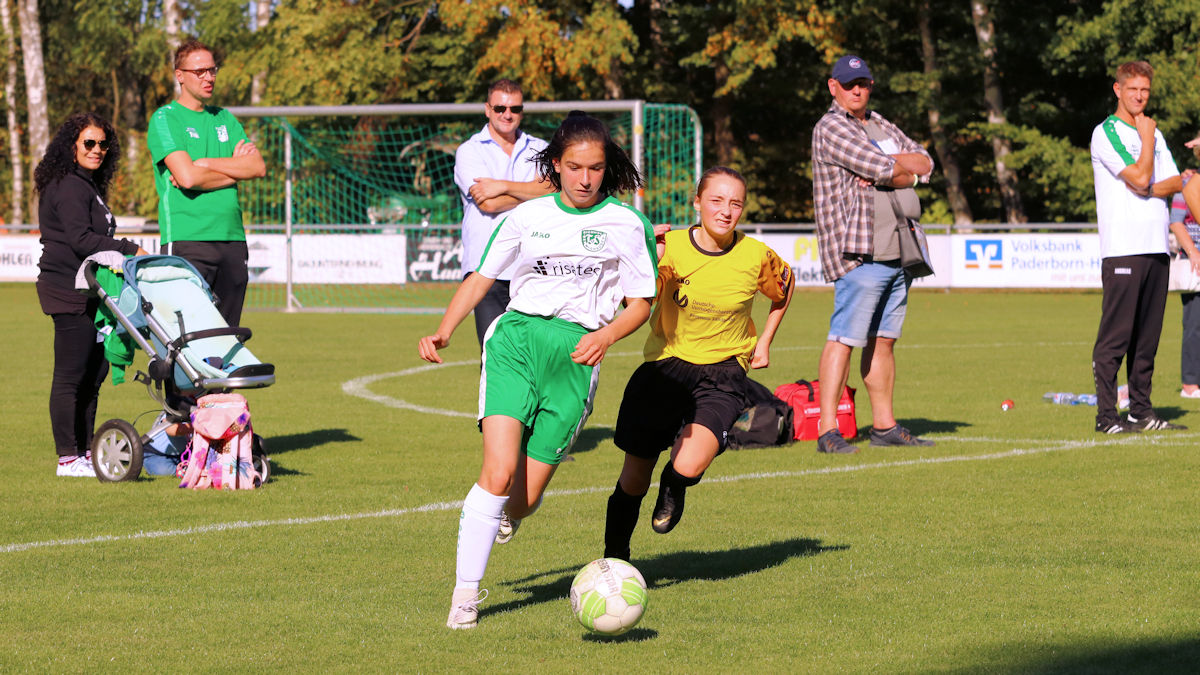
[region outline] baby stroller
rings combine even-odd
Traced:
[[[141,474],[145,454],[174,466],[186,447],[190,435],[179,433],[180,425],[187,425],[198,398],[206,394],[270,386],[275,380],[274,365],[260,362],[243,344],[252,336],[249,328],[228,326],[216,308],[208,284],[188,261],[177,256],[149,255],[123,259],[123,280],[117,281],[112,271],[89,259],[81,270],[88,289],[99,296],[117,322],[113,332],[127,336],[150,357],[146,372],[137,371],[133,379],[146,385],[149,394],[163,409],[145,435],[139,434],[133,424],[119,418],[106,421],[96,430],[91,447],[96,476],[103,482],[134,480]],[[269,463],[261,436],[252,436],[253,466],[265,482],[269,475]]]

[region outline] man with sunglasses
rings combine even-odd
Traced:
[[[834,310],[819,365],[821,388],[817,451],[833,453],[857,452],[837,431],[837,404],[847,380],[853,348],[862,348],[862,378],[871,402],[873,422],[870,446],[928,446],[934,443],[914,436],[894,419],[892,403],[895,372],[893,345],[901,334],[911,280],[899,264],[898,208],[889,191],[910,186],[931,173],[934,165],[927,151],[867,105],[875,82],[865,62],[855,55],[845,55],[836,62],[827,84],[834,102],[814,128],[812,139],[813,188],[819,250],[825,279],[835,286]],[[905,217],[919,217],[903,206]]]
[[[212,97],[218,69],[212,50],[197,40],[187,40],[175,51],[174,76],[180,87],[176,100],[158,109],[151,118],[147,140],[154,165],[156,190],[159,196],[159,222],[162,253],[181,256],[193,264],[209,284],[217,299],[217,308],[230,326],[239,326],[248,279],[248,251],[237,189],[238,182],[262,177],[266,174],[265,161],[236,118],[225,109],[205,104]]]
[[[519,84],[509,79],[499,79],[489,86],[485,108],[486,126],[457,148],[454,176],[463,202],[462,239],[463,244],[462,263],[464,278],[475,271],[492,235],[505,213],[524,201],[553,192],[553,186],[539,174],[533,158],[547,143],[520,130],[523,114],[523,93]],[[510,267],[500,275],[474,311],[477,336],[481,346],[488,327],[505,311],[509,301],[509,285],[513,271]]]

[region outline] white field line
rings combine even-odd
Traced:
[[[1195,439],[1196,433],[1127,436],[1123,438],[1099,437],[1093,440],[1069,441],[1046,447],[1019,448],[987,454],[928,457],[864,464],[834,466],[794,471],[760,472],[727,476],[713,476],[701,484],[724,484],[752,480],[795,478],[850,473],[862,471],[976,461],[998,460],[1081,449],[1141,444],[1175,445],[1174,440]],[[367,512],[267,520],[226,522],[175,529],[111,535],[7,544],[0,546],[0,553],[15,553],[34,549],[111,543],[226,532],[230,531],[281,526],[295,526],[378,518],[398,517],[420,513],[451,511],[461,509],[462,501],[437,502],[414,507]],[[611,486],[559,490],[547,490],[546,497],[573,496],[608,492]]]

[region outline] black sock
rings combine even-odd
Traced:
[[[630,556],[630,541],[638,519],[641,504],[645,495],[629,495],[625,493],[618,482],[608,501],[606,516],[605,541],[605,557],[617,558],[628,561]]]
[[[681,487],[686,488],[696,485],[702,479],[703,473],[695,477],[686,477],[676,472],[673,465],[673,461],[666,464],[660,477],[660,483],[663,485],[669,485],[673,487]]]

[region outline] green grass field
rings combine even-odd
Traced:
[[[1200,476],[1197,430],[1107,438],[1092,432],[1094,408],[1049,405],[1040,398],[1045,391],[1088,391],[1099,294],[915,292],[898,354],[897,414],[913,431],[938,440],[937,447],[819,456],[813,443],[725,453],[690,495],[686,517],[669,536],[650,531],[647,500],[633,543],[634,562],[650,582],[649,610],[635,631],[612,640],[589,635],[571,618],[566,592],[576,569],[602,553],[603,513],[623,458],[610,439],[621,392],[639,357],[644,332],[618,344],[605,362],[595,413],[571,460],[560,468],[543,507],[511,543],[495,549],[484,585],[491,590],[476,630],[452,632],[443,627],[453,579],[458,506],[480,467],[480,440],[472,419],[477,393],[477,347],[469,325],[459,332],[442,368],[423,367],[414,345],[437,324],[437,316],[249,313],[255,354],[277,365],[278,384],[249,394],[256,431],[266,437],[275,472],[266,489],[242,493],[190,492],[165,477],[115,485],[53,477],[53,447],[46,410],[51,370],[52,323],[38,311],[32,285],[0,284],[3,395],[0,522],[0,671],[69,672],[283,671],[294,672],[1196,672],[1200,667],[1200,600],[1197,486]],[[826,291],[801,291],[779,334],[770,369],[755,375],[770,386],[814,375],[833,297]],[[1179,302],[1171,297],[1158,361],[1155,396],[1160,416],[1200,429],[1200,403],[1178,397]],[[139,384],[104,389],[98,419],[132,418],[154,407]],[[870,425],[869,402],[860,390],[858,425]]]

